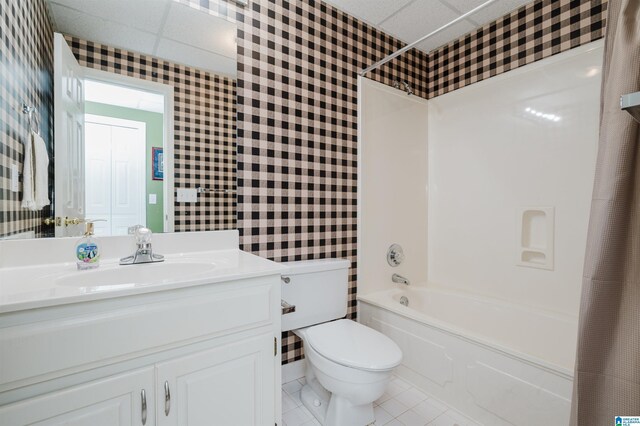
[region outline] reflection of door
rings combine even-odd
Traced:
[[[82,69],[77,62],[69,47],[61,34],[54,33],[54,96],[55,162],[55,213],[57,217],[85,218],[84,185],[84,97]],[[55,228],[55,236],[74,236],[83,234],[84,225],[71,225],[67,227],[63,225]]]
[[[106,219],[106,222],[96,222],[95,229],[97,235],[126,235],[128,227],[138,224],[146,225],[145,184],[145,161],[146,125],[142,122],[86,114],[86,145],[85,149],[86,201],[87,219]]]

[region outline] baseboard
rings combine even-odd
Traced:
[[[305,359],[299,360],[282,365],[282,384],[287,383],[291,381],[296,380],[305,376]]]

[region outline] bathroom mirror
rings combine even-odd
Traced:
[[[38,129],[49,151],[49,196],[52,206],[33,212],[23,209],[19,199],[12,205],[2,204],[0,238],[20,238],[82,235],[86,222],[95,220],[96,235],[126,235],[131,227],[141,224],[156,232],[229,229],[235,228],[236,175],[235,108],[236,32],[235,13],[223,3],[188,0],[43,0],[46,10],[43,30],[57,33],[37,52],[45,57],[44,83],[31,90],[50,93],[33,101],[34,113],[39,119]],[[21,164],[17,164],[20,193],[24,182]],[[13,71],[3,67],[1,73]]]

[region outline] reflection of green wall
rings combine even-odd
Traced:
[[[163,232],[163,181],[152,180],[152,147],[163,147],[163,114],[110,105],[92,102],[85,102],[85,113],[123,119],[138,121],[146,123],[146,204],[146,211],[147,221],[146,226],[154,232]],[[150,194],[156,193],[157,200],[155,205],[148,204]]]

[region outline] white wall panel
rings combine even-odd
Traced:
[[[602,42],[596,42],[450,93],[429,101],[429,195],[428,206],[429,284],[495,297],[554,311],[577,315],[597,145],[602,54]],[[519,211],[534,206],[555,207],[554,258],[552,271],[517,266],[517,251],[520,240]]]
[[[366,79],[360,79],[359,166],[358,283],[358,293],[364,294],[400,285],[391,283],[391,274],[398,273],[410,280],[413,285],[426,283],[427,275],[427,118],[427,101],[415,96],[409,96],[403,91]],[[393,268],[386,263],[386,252],[391,243],[399,243],[404,249],[406,259],[400,266]]]

